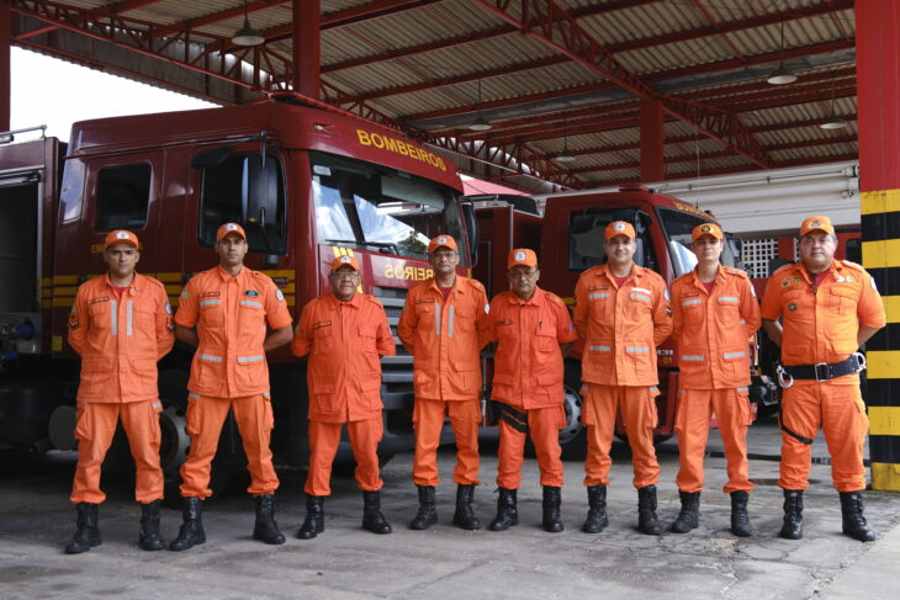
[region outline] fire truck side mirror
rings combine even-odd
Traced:
[[[270,159],[265,161],[261,155],[251,155],[244,158],[242,178],[242,212],[243,222],[257,225],[263,228],[275,224],[278,212],[278,171],[277,162]]]
[[[471,264],[471,268],[477,266],[478,260],[478,248],[479,244],[478,225],[474,204],[466,202],[462,204],[462,210],[468,236]]]

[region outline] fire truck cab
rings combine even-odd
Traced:
[[[461,270],[471,267],[470,235],[475,215],[458,201],[462,187],[454,166],[441,156],[388,129],[332,108],[284,94],[246,106],[94,120],[74,124],[61,178],[57,169],[61,162],[50,147],[43,151],[43,181],[59,181],[59,188],[45,184],[41,197],[15,192],[5,182],[21,165],[11,159],[23,144],[0,147],[0,188],[4,227],[23,229],[15,239],[17,263],[0,271],[4,305],[0,305],[0,324],[13,321],[13,313],[30,312],[33,329],[29,354],[8,350],[23,345],[23,327],[0,327],[4,384],[0,388],[0,442],[24,447],[71,448],[74,398],[78,375],[77,358],[66,343],[66,321],[79,284],[105,270],[101,259],[103,235],[115,228],[134,230],[142,242],[139,270],[164,282],[173,306],[191,275],[218,264],[213,246],[216,228],[225,221],[242,222],[249,238],[246,266],[270,274],[283,293],[296,320],[304,303],[329,290],[328,269],[335,256],[356,255],[362,270],[362,291],[375,295],[384,305],[394,329],[408,289],[431,275],[425,252],[431,236],[449,232],[460,241]],[[307,458],[305,364],[283,349],[269,357],[276,422],[272,445],[278,462],[303,466]],[[171,475],[181,462],[187,443],[183,423],[191,349],[179,346],[160,363],[160,392],[163,403],[163,464]],[[399,346],[397,356],[383,359],[384,452],[387,456],[412,444],[412,357]],[[19,212],[33,215],[18,225],[6,218]],[[31,420],[29,433],[17,436],[24,414]],[[20,288],[34,291],[14,300],[9,290]],[[240,443],[221,445],[241,459]],[[222,435],[237,435],[233,422]]]

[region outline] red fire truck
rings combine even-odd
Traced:
[[[248,267],[269,273],[282,290],[296,317],[304,303],[328,289],[328,264],[337,255],[354,254],[363,266],[363,289],[381,299],[395,327],[409,286],[432,275],[425,257],[430,237],[447,232],[461,240],[461,270],[471,268],[469,232],[474,226],[474,212],[460,203],[461,183],[453,165],[399,133],[288,93],[246,106],[96,120],[74,124],[68,148],[54,139],[0,146],[0,352],[0,444],[43,449],[71,447],[78,363],[66,342],[66,320],[79,284],[104,270],[100,255],[105,232],[118,227],[135,231],[143,242],[139,270],[162,280],[174,305],[190,275],[217,264],[213,246],[216,228],[225,221],[242,222],[249,236]],[[278,463],[305,465],[307,404],[304,366],[284,350],[269,358],[276,418],[273,445]],[[183,427],[190,350],[179,346],[160,363],[160,390],[163,403],[163,464],[173,475],[188,446]],[[411,447],[412,359],[400,346],[398,356],[383,360],[384,455]],[[223,433],[233,442],[220,444],[219,463],[243,460],[233,422]]]
[[[597,193],[588,192],[547,197],[543,219],[535,221],[536,217],[509,204],[504,207],[501,199],[477,203],[480,248],[484,249],[488,236],[493,236],[495,258],[517,244],[538,249],[541,269],[541,287],[557,294],[571,306],[578,277],[585,270],[604,261],[603,237],[606,225],[613,220],[623,220],[633,224],[637,233],[636,262],[661,274],[669,285],[677,277],[692,270],[697,260],[691,249],[691,230],[698,224],[714,220],[710,215],[674,198],[651,192],[639,187],[623,187],[619,192]],[[585,445],[584,427],[580,422],[581,411],[580,349],[576,344],[566,361],[565,394],[567,425],[559,434],[565,456],[583,456]],[[661,394],[657,399],[659,420],[655,433],[656,440],[662,441],[673,436],[677,403],[677,370],[673,361],[673,347],[670,340],[658,352]],[[489,273],[482,257],[477,270],[495,294],[506,289],[505,271],[498,265]],[[752,397],[757,403],[770,401],[774,388],[769,379],[754,371]],[[730,237],[721,261],[728,266],[737,266],[740,243]]]

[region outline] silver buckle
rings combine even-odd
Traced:
[[[852,355],[857,359],[858,364],[857,373],[867,369],[867,363],[866,358],[864,354],[860,352],[856,352]]]
[[[814,372],[817,382],[826,381],[830,378],[831,373],[831,369],[829,364],[824,362],[814,364]],[[820,377],[819,371],[822,366],[825,370],[825,375]]]

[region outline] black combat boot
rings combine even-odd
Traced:
[[[206,539],[205,533],[202,522],[202,499],[195,497],[184,497],[183,518],[183,523],[180,527],[179,533],[176,539],[172,541],[169,547],[170,551],[183,551],[191,548],[191,547],[205,543]]]
[[[456,500],[456,510],[453,519],[453,524],[462,529],[467,530],[477,530],[481,528],[480,522],[474,513],[472,505],[475,485],[458,485]]]
[[[253,534],[253,538],[267,544],[274,545],[279,545],[285,543],[285,537],[279,529],[274,517],[275,512],[274,503],[274,496],[270,494],[255,496],[255,505],[256,519]]]
[[[735,536],[742,537],[748,537],[752,536],[752,532],[747,507],[749,497],[749,493],[745,491],[736,491],[731,493],[731,531]]]
[[[674,533],[686,533],[691,530],[696,529],[699,525],[699,514],[700,492],[690,493],[679,491],[679,495],[681,503],[681,509],[676,519],[670,527],[670,531]]]
[[[165,549],[165,544],[160,535],[160,499],[147,504],[141,504],[142,515],[140,521],[140,529],[139,533],[138,546],[145,551],[157,551]]]
[[[320,533],[324,532],[324,496],[319,496],[307,495],[306,510],[307,508],[305,519],[301,527],[298,531],[296,537],[300,539],[310,539],[314,538]]]
[[[493,521],[490,523],[488,528],[493,531],[503,531],[513,526],[518,525],[517,498],[517,489],[507,489],[500,487],[497,505],[497,514]]]
[[[662,529],[660,525],[656,514],[657,502],[657,490],[654,484],[638,489],[639,501],[639,519],[638,528],[640,532],[649,535],[661,535]]]
[[[409,524],[409,528],[415,530],[425,530],[437,523],[438,519],[435,503],[435,490],[434,486],[417,486],[418,491],[419,507],[417,513],[413,519]]]
[[[542,522],[542,526],[545,531],[555,533],[561,532],[565,529],[561,517],[560,511],[561,505],[561,491],[559,487],[544,486],[543,491],[542,510],[543,508]]]
[[[392,533],[391,525],[387,522],[381,511],[380,495],[380,491],[363,492],[364,502],[364,509],[362,523],[362,527],[371,532],[378,534],[388,534]]]
[[[76,522],[76,531],[70,543],[65,547],[65,554],[77,554],[85,552],[89,550],[93,547],[101,545],[102,541],[100,531],[98,525],[98,504],[84,503],[77,503],[76,508],[77,515]]]
[[[606,494],[607,490],[606,486],[589,486],[587,489],[589,504],[589,510],[585,521],[582,527],[582,531],[586,533],[598,533],[604,530],[608,525],[608,519],[606,507]]]
[[[802,538],[803,532],[802,522],[803,500],[803,491],[786,490],[783,490],[784,498],[784,514],[783,525],[779,533],[780,537],[787,539],[797,540]]]
[[[867,526],[867,522],[863,514],[863,502],[861,492],[840,492],[840,498],[842,513],[842,528],[843,534],[847,536],[862,542],[868,542],[875,541],[877,536],[874,531]]]

